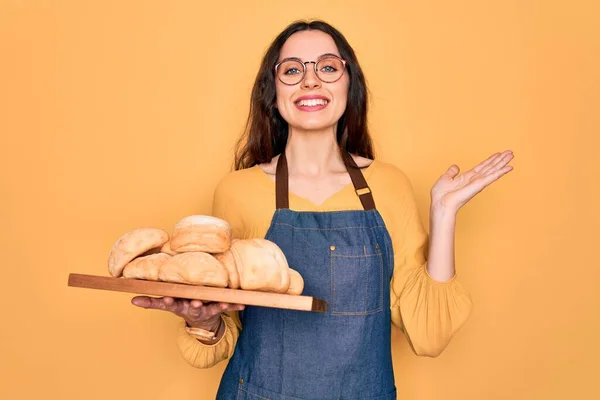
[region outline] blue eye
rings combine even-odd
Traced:
[[[318,62],[317,66],[319,73],[324,74],[329,76],[332,75],[337,75],[339,71],[343,70],[344,66],[341,60],[332,57],[328,57],[323,59]]]
[[[286,76],[287,75],[299,74],[302,72],[299,69],[295,68],[290,68],[285,71]]]

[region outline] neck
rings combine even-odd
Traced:
[[[313,177],[317,177],[332,172],[345,171],[346,169],[340,154],[336,138],[336,131],[337,125],[324,130],[316,131],[311,131],[301,130],[290,127],[285,151],[290,175],[301,175]]]

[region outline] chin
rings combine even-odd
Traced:
[[[308,122],[310,123],[304,123],[296,125],[295,127],[302,130],[307,131],[321,131],[331,129],[333,130],[335,123],[330,123],[316,122],[312,123]]]
[[[299,118],[295,120],[292,126],[298,129],[310,131],[320,131],[334,128],[339,120],[339,118],[331,118],[333,117],[325,118],[308,118],[305,115],[304,118]]]

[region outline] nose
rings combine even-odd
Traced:
[[[317,88],[321,86],[321,82],[316,75],[314,65],[316,64],[313,62],[308,62],[304,65],[306,66],[305,70],[306,70],[305,74],[301,83],[302,88],[309,89]]]

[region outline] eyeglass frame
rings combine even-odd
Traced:
[[[312,63],[314,67],[315,76],[323,83],[334,83],[341,79],[345,72],[347,68],[346,67],[348,61],[334,54],[329,53],[321,56],[315,61],[308,61],[302,62],[299,58],[293,57],[289,57],[284,59],[275,65],[274,68],[275,75],[279,81],[283,84],[287,86],[293,86],[299,84],[305,78],[306,74],[306,64]],[[323,60],[330,58],[335,58],[341,61],[343,66],[343,70],[341,75],[336,80],[329,82],[322,80],[319,76],[317,69],[317,64]],[[303,71],[302,76],[298,82],[293,84],[286,83],[281,80],[277,73],[277,70],[280,65],[289,61],[296,61],[303,66]]]

